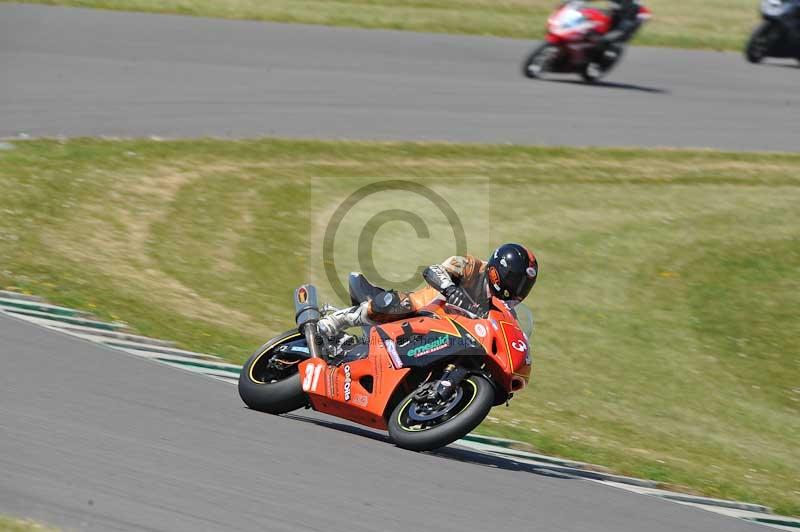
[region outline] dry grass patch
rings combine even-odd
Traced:
[[[0,516],[0,532],[57,532],[56,529],[28,519],[20,519]]]

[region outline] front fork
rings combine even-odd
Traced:
[[[296,289],[294,297],[296,313],[296,321],[299,331],[305,336],[311,358],[324,358],[323,353],[323,339],[318,330],[317,323],[321,316],[317,303],[316,290],[313,285],[303,285]]]
[[[446,401],[451,397],[463,380],[470,372],[462,367],[450,363],[445,369],[441,377],[437,380],[426,382],[419,386],[413,395],[414,401],[420,403]]]
[[[441,378],[435,384],[434,389],[437,396],[443,400],[449,399],[469,372],[466,368],[449,364],[446,368]]]
[[[486,378],[493,386],[497,397],[502,393],[502,400],[494,404],[501,404],[511,398],[513,394],[509,393],[505,393],[498,389],[491,375],[481,370],[475,369],[471,369],[453,364],[448,364],[445,368],[440,379],[433,381],[429,381],[419,386],[413,396],[413,399],[418,402],[448,401],[459,387],[465,378],[472,374],[480,375]]]

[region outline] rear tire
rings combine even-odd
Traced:
[[[410,424],[408,416],[410,408],[414,405],[414,392],[404,398],[392,412],[388,421],[388,431],[395,444],[402,448],[417,451],[429,451],[445,446],[463,437],[476,428],[486,417],[494,404],[495,392],[493,384],[485,377],[478,375],[470,375],[461,382],[463,405],[460,410],[445,420],[433,426],[427,428]]]
[[[599,60],[588,63],[581,69],[580,74],[583,80],[587,83],[591,84],[595,83],[606,76],[621,60],[624,52],[624,48],[616,44],[611,44],[603,53],[603,57],[600,57]],[[613,54],[610,58],[605,56],[608,54]]]
[[[603,76],[602,72],[595,73],[592,69],[594,63],[590,63],[585,65],[580,72],[581,77],[585,83],[589,84],[593,84],[600,80]]]
[[[745,49],[745,57],[750,63],[757,64],[761,62],[768,54],[770,48],[775,40],[775,33],[777,30],[774,23],[768,21],[764,21],[756,27],[749,39]]]
[[[525,77],[532,79],[543,79],[551,67],[553,60],[557,54],[557,48],[546,42],[541,44],[536,48],[527,56],[522,64],[522,72]]]
[[[295,366],[284,374],[270,374],[264,369],[265,364],[271,357],[270,353],[285,342],[301,338],[300,334],[295,330],[283,334],[267,342],[254,352],[244,365],[240,374],[238,385],[239,395],[246,405],[253,410],[274,414],[283,414],[308,405],[308,398],[302,390],[300,376]]]

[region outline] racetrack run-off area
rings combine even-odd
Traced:
[[[697,52],[635,47],[603,86],[586,86],[567,76],[560,81],[534,82],[521,77],[519,64],[536,43],[522,40],[362,30],[8,4],[0,4],[0,136],[83,136],[238,137],[271,136],[339,139],[424,140],[561,145],[706,147],[737,150],[796,150],[799,69],[773,65],[749,66],[738,53]]]

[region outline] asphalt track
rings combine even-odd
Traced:
[[[793,64],[751,66],[739,54],[634,48],[606,86],[593,87],[571,82],[531,82],[519,75],[519,62],[534,43],[518,40],[373,31],[4,4],[0,6],[0,137],[82,135],[188,137],[212,136],[229,137],[275,136],[324,138],[437,140],[534,144],[711,147],[739,150],[797,150],[800,69]]]
[[[437,454],[419,454],[402,450],[386,442],[383,435],[302,411],[292,418],[266,415],[245,409],[232,385],[130,356],[0,315],[0,498],[0,513],[31,517],[73,530],[198,532],[206,530],[333,531],[367,531],[451,530],[641,532],[732,532],[765,530],[758,525],[576,479],[552,478],[510,460],[490,458],[470,451],[449,449]]]

